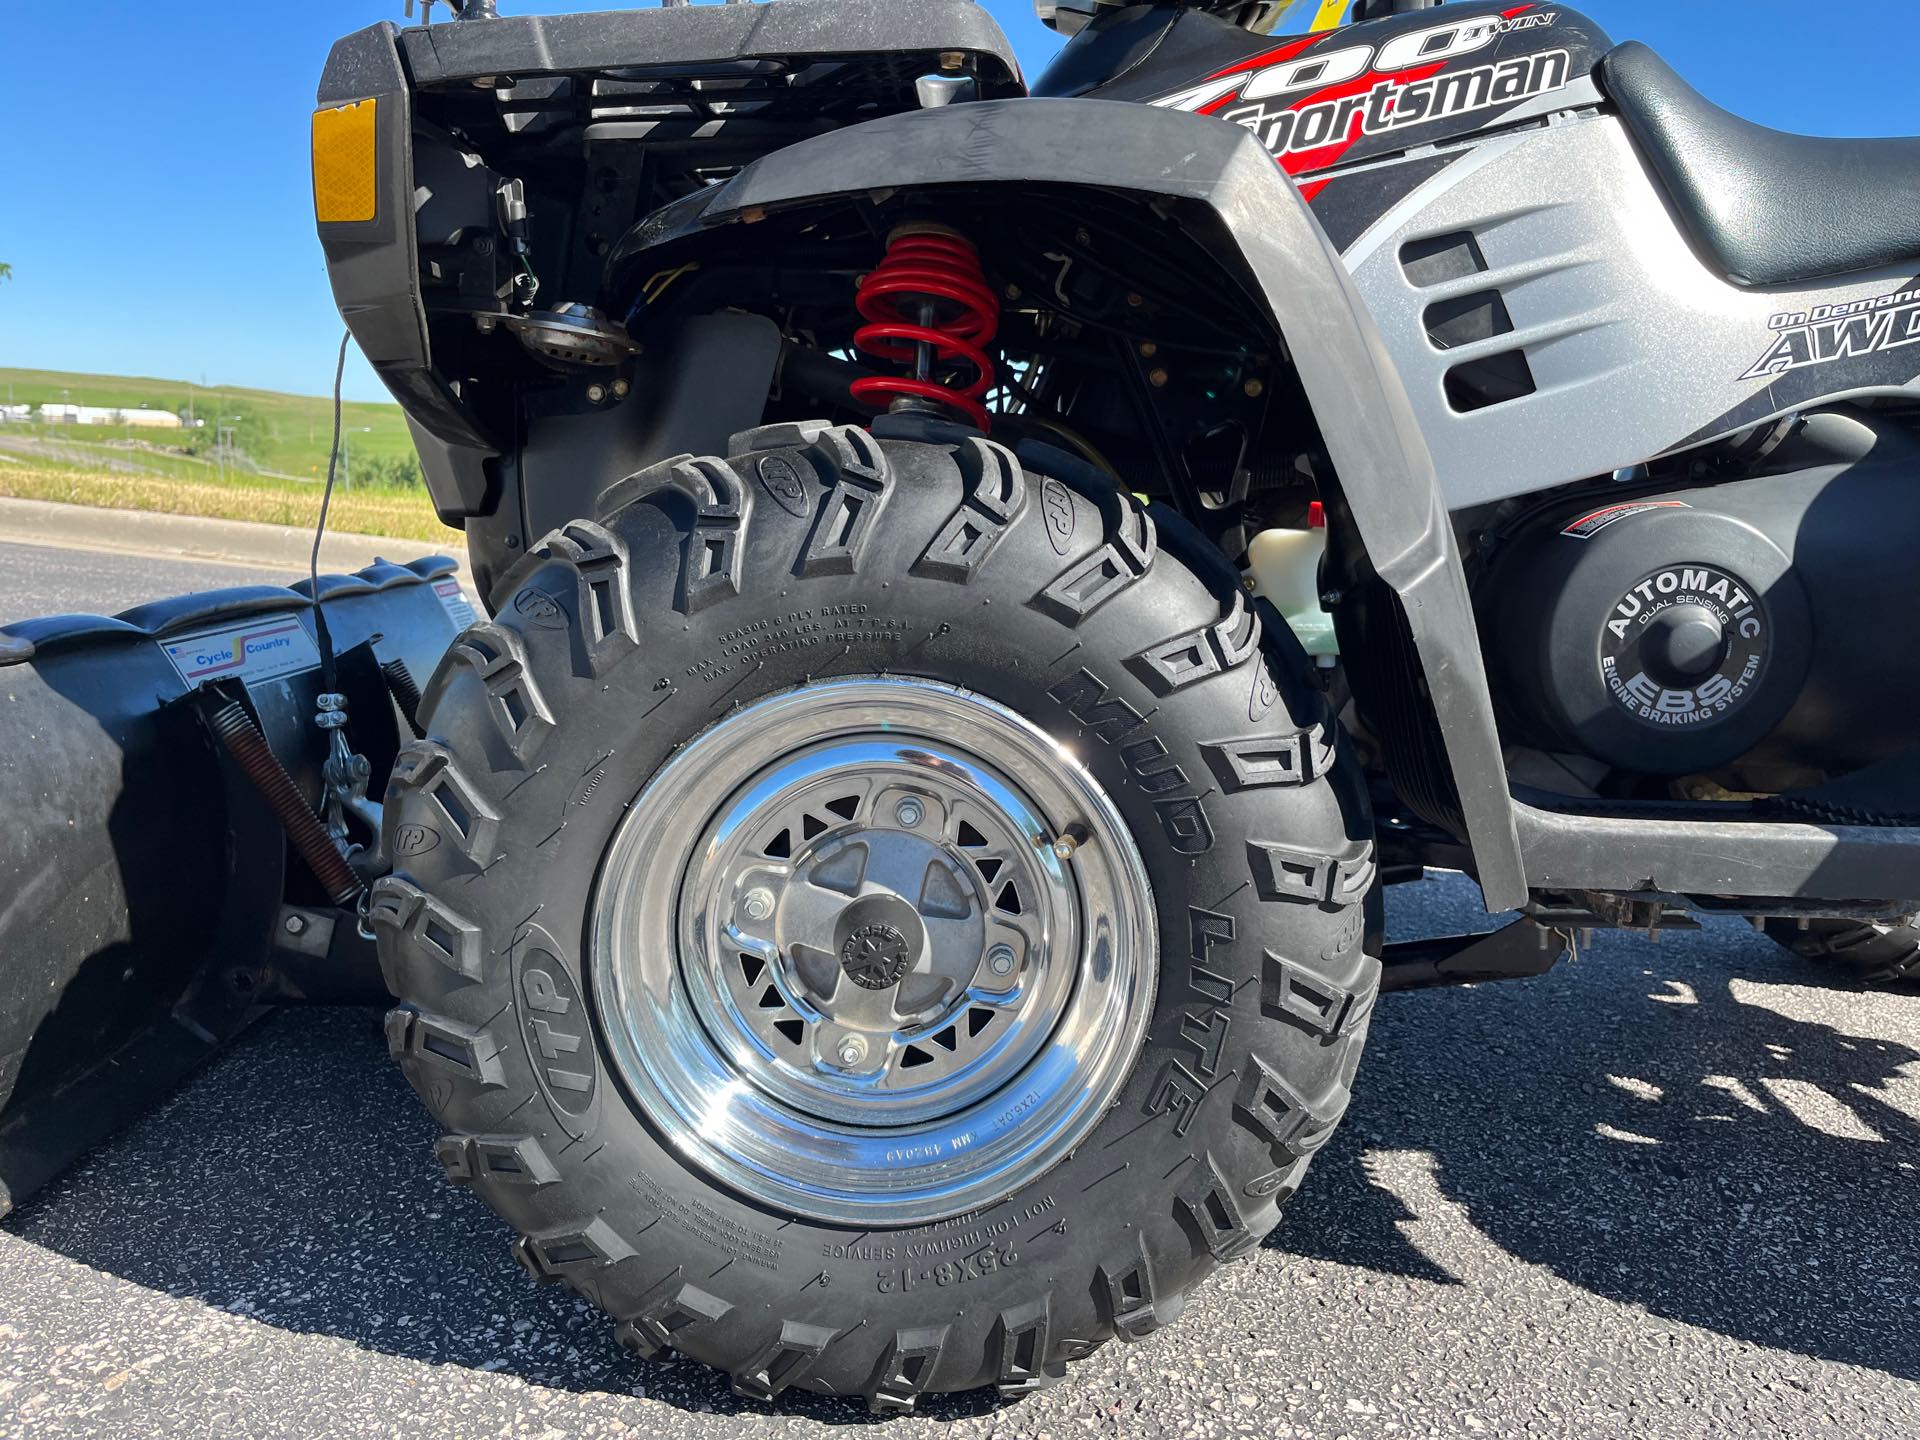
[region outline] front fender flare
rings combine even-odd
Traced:
[[[650,262],[649,252],[779,210],[855,193],[910,188],[999,185],[1085,187],[1195,203],[1215,211],[1294,358],[1370,562],[1404,607],[1452,768],[1481,885],[1492,909],[1513,907],[1526,899],[1525,873],[1465,576],[1431,459],[1392,361],[1344,268],[1298,191],[1246,130],[1208,118],[1144,105],[1085,99],[1024,99],[970,103],[886,117],[800,142],[745,166],[733,177],[658,211],[635,227],[609,258],[609,274]]]

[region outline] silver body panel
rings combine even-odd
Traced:
[[[1433,455],[1448,509],[1458,510],[1616,471],[1820,401],[1877,393],[1920,395],[1920,345],[1908,351],[1907,376],[1890,382],[1883,353],[1873,375],[1844,357],[1817,367],[1821,387],[1810,399],[1804,371],[1789,388],[1752,373],[1778,338],[1769,320],[1912,288],[1916,267],[1851,276],[1801,289],[1743,289],[1722,278],[1694,251],[1617,117],[1561,113],[1546,127],[1494,136],[1472,146],[1362,233],[1342,257],[1389,346]],[[1463,414],[1448,403],[1443,377],[1465,358],[1523,348],[1538,388],[1533,393]],[[1437,349],[1427,337],[1422,313],[1435,301],[1492,289],[1502,293],[1514,331],[1452,350]],[[1484,272],[1423,288],[1409,281],[1399,258],[1405,243],[1462,231],[1475,235],[1488,267]]]

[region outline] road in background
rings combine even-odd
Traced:
[[[1204,1286],[1182,1319],[1146,1344],[1106,1347],[1055,1388],[1011,1409],[978,1394],[934,1400],[886,1437],[1071,1436],[1917,1436],[1920,1423],[1920,991],[1863,993],[1808,984],[1810,972],[1742,925],[1718,923],[1656,944],[1604,933],[1578,962],[1537,980],[1384,998],[1350,1116],[1266,1245]],[[0,1226],[0,1436],[655,1436],[820,1435],[869,1420],[861,1406],[789,1391],[776,1411],[734,1400],[722,1379],[690,1362],[647,1366],[613,1346],[610,1324],[560,1287],[533,1287],[507,1256],[508,1231],[467,1193],[446,1187],[428,1153],[436,1131],[386,1055],[375,1011],[287,1011],[262,1024],[158,1110]],[[17,615],[235,582],[229,571],[0,548],[0,612]],[[1479,919],[1470,885],[1443,877],[1390,893],[1393,934],[1441,932]]]
[[[110,615],[143,603],[193,591],[256,584],[286,584],[299,577],[299,571],[194,560],[152,558],[120,553],[102,553],[43,545],[0,543],[0,624],[49,614],[90,613]]]

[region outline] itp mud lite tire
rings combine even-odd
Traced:
[[[783,426],[740,437],[732,458],[671,461],[613,486],[599,514],[551,534],[502,584],[496,617],[467,631],[440,667],[386,799],[394,875],[380,884],[372,912],[397,1007],[388,1018],[389,1047],[445,1131],[436,1157],[518,1231],[514,1254],[537,1280],[564,1282],[613,1316],[621,1343],[648,1356],[670,1348],[728,1372],[738,1393],[766,1400],[793,1386],[905,1411],[923,1394],[992,1385],[1009,1398],[1043,1387],[1109,1339],[1138,1340],[1170,1322],[1207,1273],[1257,1246],[1346,1107],[1379,981],[1363,914],[1375,867],[1364,793],[1296,644],[1247,605],[1233,575],[1186,526],[1087,476],[1032,474],[996,443],[880,441],[861,429]]]
[[[1874,986],[1920,983],[1920,915],[1904,923],[1882,923],[1837,919],[1810,921],[1804,929],[1795,920],[1780,918],[1766,921],[1766,933],[1794,954],[1823,968],[1832,978]]]

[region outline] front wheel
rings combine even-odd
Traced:
[[[564,1281],[615,1317],[621,1342],[649,1355],[671,1347],[729,1372],[738,1391],[764,1400],[793,1385],[904,1410],[921,1394],[993,1384],[1011,1396],[1045,1385],[1109,1338],[1138,1339],[1171,1320],[1201,1277],[1256,1245],[1345,1108],[1379,978],[1363,916],[1375,869],[1364,795],[1296,644],[1263,630],[1232,575],[1188,528],[1095,479],[1031,474],[997,444],[883,442],[859,429],[785,426],[748,437],[734,458],[671,462],[616,485],[600,518],[557,531],[507,580],[495,619],[465,633],[436,673],[388,796],[388,847],[400,869],[378,886],[373,914],[398,1007],[388,1019],[390,1048],[445,1129],[439,1160],[522,1233],[515,1252],[537,1278]]]

